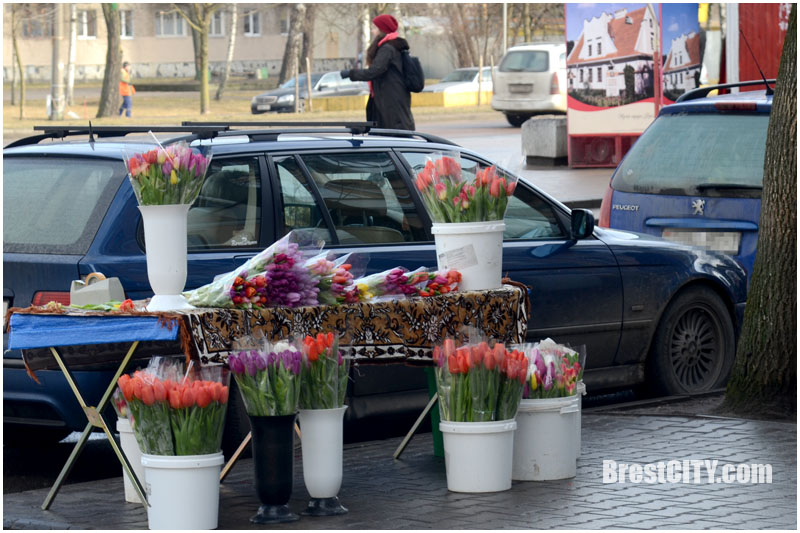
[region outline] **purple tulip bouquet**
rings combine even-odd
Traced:
[[[247,411],[250,416],[275,416],[290,415],[297,412],[300,389],[300,378],[302,353],[288,342],[280,342],[273,345],[269,345],[264,349],[244,350],[228,355],[228,364],[240,390]]]

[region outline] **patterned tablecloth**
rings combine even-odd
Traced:
[[[487,337],[509,343],[524,342],[528,320],[529,304],[526,289],[508,284],[493,290],[453,293],[427,298],[409,298],[382,302],[327,306],[243,310],[239,309],[203,308],[167,313],[101,313],[68,309],[50,310],[43,308],[13,309],[10,322],[10,346],[23,349],[23,357],[29,371],[58,368],[47,346],[63,346],[60,351],[71,367],[113,362],[123,356],[132,338],[130,332],[118,339],[107,335],[99,342],[80,344],[81,340],[61,341],[62,337],[37,326],[35,315],[64,317],[64,332],[75,328],[76,337],[91,336],[89,331],[98,316],[110,317],[108,321],[100,320],[101,325],[115,318],[140,318],[151,324],[155,316],[163,327],[174,329],[174,340],[142,341],[137,351],[138,357],[182,353],[188,358],[204,363],[223,362],[237,339],[260,332],[273,341],[333,330],[342,332],[341,346],[353,346],[353,354],[360,364],[405,363],[419,365],[431,365],[431,346],[444,337],[460,335],[466,325],[481,329]],[[32,315],[24,320],[18,319],[18,340],[24,335],[36,337],[24,346],[15,346],[15,315]]]

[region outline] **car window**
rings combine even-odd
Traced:
[[[189,211],[187,224],[188,236],[188,249],[193,250],[208,248],[250,246],[257,244],[260,230],[261,212],[261,180],[258,161],[255,157],[243,158],[213,159],[197,199]]]
[[[320,88],[324,85],[328,87],[328,88],[332,88],[336,87],[339,83],[340,77],[339,73],[327,73],[319,80],[319,84],[316,88]]]
[[[389,155],[385,153],[355,153],[300,155],[301,159],[308,171],[330,215],[339,244],[369,244],[425,241],[426,237],[422,222],[400,172]]]
[[[485,70],[482,74],[482,81],[485,82],[491,82],[492,80],[492,74],[491,70]]]
[[[643,133],[630,150],[616,172],[612,185],[615,190],[640,193],[716,196],[722,194],[729,196],[737,191],[731,188],[737,185],[761,187],[762,183],[767,130],[770,115],[720,114],[687,113],[661,116]],[[721,187],[715,191],[714,185]]]
[[[514,195],[509,201],[505,218],[506,228],[503,239],[545,239],[564,238],[565,234],[559,222],[551,205],[528,188],[520,186],[515,189]],[[474,180],[477,171],[487,166],[462,154],[459,158],[462,171],[462,175],[467,182]],[[430,152],[402,152],[415,174],[423,169],[427,160],[434,154]],[[502,174],[502,170],[497,171]]]
[[[450,73],[439,81],[442,83],[447,82],[468,82],[472,81],[476,78],[477,70],[455,70]]]
[[[281,210],[283,217],[284,234],[296,229],[308,230],[317,232],[317,237],[328,242],[334,242],[331,232],[314,198],[312,189],[294,156],[274,157],[274,162],[277,172],[279,183],[281,203]]]
[[[123,161],[83,158],[35,157],[5,157],[3,160],[3,244],[5,252],[60,254],[85,254],[89,247],[115,194],[127,173]]]
[[[520,50],[516,51],[510,51],[505,55],[499,66],[499,71],[504,72],[544,72],[548,71],[549,65],[549,54],[547,51],[533,50]]]

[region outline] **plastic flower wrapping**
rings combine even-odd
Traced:
[[[567,346],[559,344],[549,338],[534,344],[521,345],[521,349],[529,356],[529,377],[522,396],[527,399],[535,399],[565,397],[576,394],[577,383],[582,380],[586,356],[585,345],[581,345],[575,350]]]
[[[315,336],[306,336],[302,342],[302,352],[303,356],[301,368],[300,403],[300,409],[331,409],[343,406],[346,393],[350,364],[350,358],[344,356],[339,344],[339,333],[329,332],[325,334],[319,333]]]
[[[288,340],[272,343],[263,338],[257,339],[246,339],[237,343],[245,348],[230,354],[228,358],[228,365],[236,381],[248,414],[252,416],[278,416],[297,414],[300,391],[302,352]]]
[[[210,150],[205,149],[203,154],[199,149],[190,147],[184,140],[164,147],[160,145],[149,151],[138,153],[123,151],[130,180],[139,205],[192,204],[197,197],[202,186],[211,158]]]
[[[228,397],[228,371],[221,366],[198,368],[192,363],[185,372],[182,360],[157,356],[152,358],[147,368],[119,378],[118,384],[127,404],[127,414],[140,449],[144,454],[163,455],[196,455],[216,453],[220,451]]]
[[[507,206],[509,197],[513,196],[517,181],[516,177],[499,170],[494,165],[478,169],[474,176],[468,176],[460,165],[460,155],[456,152],[446,154],[436,153],[429,157],[424,167],[416,176],[416,186],[422,196],[428,212],[435,223],[458,223],[503,220]]]
[[[457,422],[477,422],[505,420],[514,418],[522,396],[522,391],[526,380],[528,365],[527,359],[523,353],[513,349],[509,350],[503,343],[482,340],[459,346],[456,340],[447,338],[442,344],[434,346],[433,357],[436,364],[435,370],[439,399],[441,420]]]

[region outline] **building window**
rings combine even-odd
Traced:
[[[587,81],[589,82],[587,83],[592,83],[592,70],[593,69],[589,68],[587,70],[588,77]]]
[[[161,37],[174,37],[185,36],[186,28],[184,20],[180,14],[173,12],[157,12],[155,15],[155,35]]]
[[[244,15],[244,35],[252,37],[261,35],[260,13],[257,11],[250,11]]]
[[[97,29],[96,12],[93,10],[79,10],[77,13],[77,36],[81,39],[94,39],[97,35]]]
[[[133,17],[132,10],[120,10],[120,21],[121,19],[120,36],[123,38],[133,38]]]
[[[598,67],[597,70],[597,80],[598,82],[602,82],[602,67]]]
[[[285,36],[289,34],[291,18],[290,14],[290,10],[287,6],[280,11],[279,26],[279,30],[281,35]]]
[[[584,73],[583,69],[579,69],[579,82],[582,83],[583,83],[584,79]]]
[[[224,37],[225,33],[224,18],[224,12],[221,10],[217,10],[213,15],[211,21],[209,31],[209,36],[214,37]]]
[[[590,43],[588,46],[588,56],[592,56],[592,46]]]
[[[50,14],[52,7],[48,5],[39,6],[35,4],[28,4],[28,9],[22,12],[27,16],[20,21],[20,25],[22,29],[22,36],[26,38],[47,37],[52,37],[53,33],[52,22],[52,17]]]
[[[599,41],[597,44],[597,54],[598,56],[602,56],[602,49],[601,44]]]
[[[683,72],[681,72],[680,75],[680,83],[682,84],[684,83],[684,79]]]

